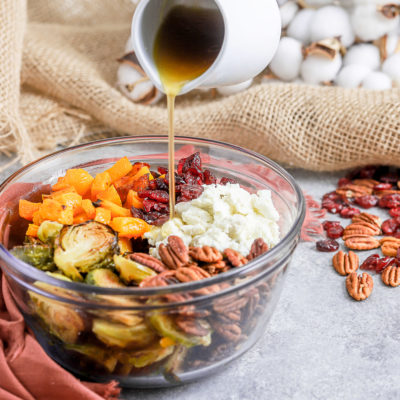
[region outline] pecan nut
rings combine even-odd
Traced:
[[[358,186],[364,186],[368,188],[373,189],[374,187],[380,183],[381,182],[371,179],[356,179],[352,181],[352,183]]]
[[[352,221],[353,223],[357,223],[364,222],[374,225],[380,229],[381,223],[382,222],[380,218],[380,217],[377,216],[372,214],[367,213],[363,212],[365,213],[356,214],[358,215],[353,216]]]
[[[386,195],[393,194],[400,194],[400,191],[398,190],[380,190],[375,192],[375,195],[380,198]]]
[[[333,257],[332,261],[334,269],[341,275],[344,276],[354,272],[358,269],[359,264],[359,260],[357,254],[351,251],[347,254],[342,251],[340,251]]]
[[[176,269],[181,267],[185,265],[189,262],[189,252],[187,247],[181,238],[177,236],[172,235],[168,237],[168,245],[160,244],[158,249],[160,257],[162,261],[168,268],[172,269]]]
[[[255,239],[251,247],[249,255],[247,257],[248,261],[250,261],[268,251],[269,250],[268,246],[262,238],[257,238],[259,239]]]
[[[225,256],[233,267],[239,267],[246,264],[248,261],[242,254],[235,250],[231,249],[227,249],[223,251]]]
[[[369,297],[372,292],[373,288],[373,280],[371,276],[367,273],[363,273],[359,277],[355,271],[347,276],[346,281],[346,287],[349,294],[352,298],[358,301],[364,300]]]
[[[175,275],[177,279],[181,282],[188,282],[195,281],[207,278],[211,277],[210,276],[210,274],[203,269],[199,267],[195,266],[190,266],[192,267],[182,267],[177,269]]]
[[[180,315],[175,318],[175,322],[178,327],[183,331],[188,334],[196,336],[206,336],[210,331],[210,327],[208,323],[204,320],[192,317],[182,316]]]
[[[162,272],[167,270],[167,268],[161,261],[154,257],[148,254],[144,253],[131,253],[130,255],[129,253],[129,258],[143,265],[151,268],[157,272]]]
[[[166,286],[170,284],[180,283],[179,282],[175,277],[175,271],[173,270],[168,270],[153,276],[151,276],[146,278],[141,282],[139,286],[142,287],[155,287]]]
[[[346,248],[347,247],[353,250],[368,250],[376,248],[380,246],[380,244],[379,240],[369,236],[357,236],[349,238],[345,241]]]
[[[208,246],[205,246],[201,247],[189,247],[189,254],[194,260],[209,263],[215,263],[221,261],[223,258],[222,254],[215,248],[213,247]]]
[[[352,183],[345,185],[336,190],[336,193],[340,195],[344,196],[348,198],[358,197],[372,194],[373,190],[374,189],[364,186],[359,185],[351,184]]]
[[[211,275],[215,275],[219,273],[225,272],[231,268],[226,264],[226,262],[222,260],[223,261],[221,261],[214,263],[206,264],[201,267]]]
[[[218,322],[220,321],[215,321],[213,325],[215,329],[221,336],[230,341],[235,342],[239,340],[241,336],[241,329],[239,325],[234,323],[229,324]]]
[[[354,222],[349,225],[345,228],[344,232],[346,232],[346,230],[361,230],[365,233],[362,234],[367,234],[371,236],[379,235],[381,234],[381,230],[379,226],[370,223],[365,221],[357,221],[359,222]]]
[[[384,284],[388,286],[396,287],[400,285],[400,268],[392,264],[387,267],[386,267],[382,273],[381,277]]]
[[[386,256],[395,257],[397,256],[397,252],[400,247],[400,239],[393,237],[385,237],[380,240],[381,248],[382,253]]]

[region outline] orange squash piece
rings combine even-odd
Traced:
[[[39,226],[34,224],[29,224],[26,233],[27,236],[37,237],[37,233],[38,233]]]
[[[130,190],[129,190],[124,207],[130,210],[132,206],[139,209],[143,209],[143,200],[140,198],[139,197],[136,191]]]
[[[104,223],[102,224],[109,225],[111,221],[111,214],[110,210],[101,207],[97,207],[95,210],[95,216],[94,220],[97,222]]]
[[[79,214],[83,211],[81,206],[82,202],[82,196],[75,192],[67,192],[61,191],[55,193],[51,195],[51,198],[57,201],[62,205],[64,205],[70,207],[74,210],[74,216],[78,215]]]
[[[87,199],[85,199],[83,200],[81,205],[83,210],[89,219],[94,219],[96,214],[96,210],[91,200]]]
[[[69,187],[65,185],[73,186],[78,194],[82,196],[86,194],[90,188],[92,183],[94,179],[88,172],[83,169],[69,169],[64,177],[59,178],[57,184],[52,187],[53,190],[60,190]]]
[[[148,174],[149,180],[150,180],[154,179],[150,172],[149,167],[147,166],[143,166],[134,176],[134,180],[137,180],[144,175]]]
[[[133,167],[128,158],[124,157],[119,160],[110,168],[105,171],[109,173],[112,183],[123,177],[129,173],[132,169]]]
[[[120,197],[117,191],[113,185],[111,185],[104,191],[97,194],[97,196],[96,200],[100,199],[103,200],[107,200],[121,207],[122,206],[122,202]]]
[[[113,218],[118,217],[127,217],[131,216],[130,210],[127,209],[122,207],[118,206],[110,201],[109,200],[105,200],[99,199],[97,203],[99,206],[104,208],[110,211]]]
[[[66,193],[77,193],[75,188],[73,186],[65,184],[63,186],[65,187],[61,189],[56,191],[52,190],[54,191],[49,195],[45,195],[52,197],[57,194],[58,195],[60,195]],[[58,184],[54,185],[53,186],[53,187],[57,185]]]
[[[142,167],[147,166],[149,169],[150,167],[151,166],[147,163],[141,162],[135,162],[132,167],[131,171],[129,172],[128,176],[135,176]]]
[[[36,211],[33,215],[32,221],[34,225],[40,226],[40,224],[45,220],[41,217],[39,209],[38,211]]]
[[[88,221],[92,219],[90,218],[89,218],[85,212],[82,212],[75,216],[74,216],[73,220],[73,224],[80,224]]]
[[[112,219],[111,223],[109,224],[114,231],[118,232],[119,237],[136,238],[143,236],[144,233],[150,230],[150,226],[143,220],[138,218],[128,217],[117,217]]]
[[[42,220],[56,221],[60,223],[65,225],[69,225],[73,224],[73,211],[72,207],[60,204],[59,202],[53,199],[45,199],[39,210],[39,214]]]
[[[96,175],[91,187],[91,198],[94,202],[97,198],[97,195],[102,192],[103,192],[108,189],[112,182],[111,183],[111,178],[110,174],[106,171]]]
[[[41,205],[41,203],[34,203],[27,200],[21,199],[19,201],[19,216],[29,221],[32,221],[34,213],[38,211]]]
[[[132,252],[132,245],[130,239],[126,237],[122,237],[118,238],[118,244],[121,255],[122,254],[129,252]]]

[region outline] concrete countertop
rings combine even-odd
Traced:
[[[261,399],[282,400],[319,399],[323,400],[400,399],[400,315],[398,311],[400,288],[388,288],[382,284],[380,277],[374,274],[374,289],[372,295],[365,302],[356,302],[348,296],[345,286],[345,279],[337,274],[331,266],[332,253],[320,253],[315,250],[315,243],[301,242],[295,251],[280,300],[263,336],[253,348],[216,375],[191,384],[169,389],[149,390],[123,390],[123,399],[158,400],[252,400]],[[291,170],[294,176],[304,191],[319,201],[323,193],[333,190],[338,178],[343,174],[315,173],[299,170]],[[17,166],[0,173],[0,181],[6,178]],[[360,253],[360,259],[364,260],[369,252]]]

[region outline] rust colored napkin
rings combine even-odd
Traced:
[[[53,361],[43,350],[32,334],[28,331],[22,315],[19,311],[12,297],[6,280],[0,269],[0,278],[1,282],[0,291],[0,400],[81,400],[114,400],[119,398],[120,390],[117,386],[117,382],[113,381],[106,384],[82,382]],[[0,197],[0,224],[8,208],[8,202],[32,190],[32,184],[15,184]]]

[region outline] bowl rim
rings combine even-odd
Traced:
[[[245,149],[237,145],[212,139],[183,136],[176,135],[174,139],[185,142],[195,142],[223,147],[243,153],[256,159],[283,177],[293,188],[298,204],[297,213],[291,226],[285,236],[269,251],[240,268],[234,269],[206,279],[191,282],[174,284],[163,287],[145,288],[136,287],[118,288],[107,288],[90,285],[84,283],[64,281],[53,277],[18,259],[11,254],[1,242],[0,245],[0,259],[4,261],[7,266],[26,277],[49,284],[56,287],[60,287],[82,293],[94,295],[130,295],[145,296],[160,295],[168,293],[174,293],[185,292],[225,282],[256,270],[266,264],[287,245],[291,243],[300,230],[305,217],[306,208],[304,196],[299,186],[290,173],[278,164],[267,157],[251,150]],[[85,143],[59,150],[33,161],[19,169],[3,181],[0,185],[0,194],[16,178],[25,171],[32,168],[37,164],[57,157],[62,154],[81,149],[118,143],[132,143],[148,140],[168,142],[168,135],[144,135],[140,136],[126,136],[102,139]],[[278,260],[271,264],[268,275],[274,271],[273,266]]]

